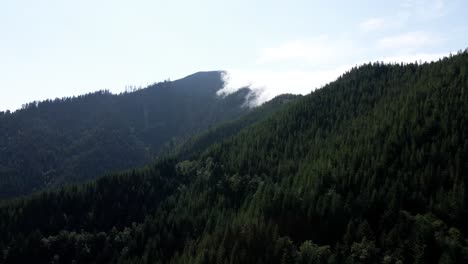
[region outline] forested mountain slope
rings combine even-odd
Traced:
[[[223,87],[221,72],[200,72],[179,80],[162,82],[134,92],[115,95],[105,91],[72,98],[32,103],[13,113],[0,113],[0,198],[11,197],[50,187],[55,187],[65,183],[80,182],[107,173],[143,165],[153,160],[163,146],[179,143],[189,136],[200,132],[221,122],[232,120],[249,111],[245,104],[249,89],[242,89],[235,93],[225,97],[216,96],[216,92]]]
[[[180,159],[185,159],[198,154],[214,143],[219,142],[236,134],[242,129],[247,127],[267,118],[281,109],[286,105],[300,98],[300,95],[284,94],[276,97],[269,101],[264,103],[259,107],[257,107],[247,114],[242,116],[238,119],[226,122],[218,126],[216,126],[198,135],[191,138],[179,145],[173,148],[168,154],[177,156]]]
[[[468,56],[466,52],[431,64],[387,65],[376,63],[355,68],[323,88],[293,102],[269,118],[246,128],[223,141],[210,146],[200,154],[186,160],[175,157],[164,159],[145,169],[106,177],[85,185],[69,187],[56,192],[46,192],[0,205],[0,246],[3,250],[3,263],[69,263],[73,261],[80,263],[464,263],[468,261],[468,212],[467,203],[468,153]]]

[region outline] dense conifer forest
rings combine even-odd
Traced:
[[[241,118],[208,131],[190,140],[146,167],[108,175],[82,185],[71,185],[52,191],[39,192],[31,196],[0,202],[0,263],[306,263],[468,263],[468,208],[467,204],[468,156],[468,50],[432,63],[391,64],[373,63],[354,68],[331,83],[303,97],[280,97],[277,110],[256,110]]]
[[[67,98],[26,104],[22,109],[12,113],[0,113],[0,198],[7,198],[29,193],[46,188],[56,187],[64,184],[89,180],[103,174],[144,165],[152,161],[165,149],[171,148],[189,137],[217,124],[237,118],[250,110],[246,103],[246,96],[252,96],[250,89],[242,89],[225,97],[218,96],[216,92],[223,87],[222,72],[200,72],[179,80],[161,82],[140,90],[114,95],[107,91],[103,91],[73,98]]]

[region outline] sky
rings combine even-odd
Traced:
[[[184,1],[178,0],[79,0],[1,0],[0,5],[0,111],[18,109],[24,103],[51,98],[70,96],[106,89],[117,93],[130,86],[142,87],[166,79],[174,80],[198,71],[227,70],[226,85],[223,91],[227,93],[246,85],[263,92],[259,101],[264,101],[282,93],[297,93],[306,94],[333,80],[353,66],[372,61],[399,62],[430,61],[468,48],[468,1],[462,0],[329,1],[307,0],[302,1],[246,0],[227,1],[213,0]]]

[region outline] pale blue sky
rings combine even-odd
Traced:
[[[30,101],[81,94],[102,89],[118,92],[128,85],[144,85],[169,78],[176,79],[200,70],[227,70],[231,73],[231,89],[247,83],[266,88],[264,99],[283,92],[306,93],[332,80],[351,66],[373,60],[396,61],[430,60],[468,47],[468,1],[458,0],[340,1],[249,1],[245,0],[227,1],[216,0],[182,1],[178,0],[150,1],[82,0],[78,1],[58,0],[1,0],[0,8],[0,110],[15,109]]]

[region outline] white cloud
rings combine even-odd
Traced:
[[[393,36],[385,37],[378,40],[377,43],[378,48],[383,49],[396,49],[406,51],[411,51],[422,47],[429,46],[440,43],[443,40],[439,37],[425,32],[418,31],[416,32],[409,32]]]
[[[360,24],[360,29],[364,31],[373,31],[378,30],[384,28],[388,25],[388,23],[385,18],[371,18],[365,21]]]
[[[243,70],[235,69],[227,70],[224,76],[225,85],[224,88],[218,91],[218,95],[222,96],[234,92],[243,87],[249,87],[258,94],[258,98],[250,104],[254,105],[258,105],[271,99],[278,95],[288,93],[305,95],[316,89],[320,88],[333,81],[341,75],[348,71],[354,66],[374,61],[378,61],[388,63],[412,63],[417,61],[426,62],[435,61],[443,57],[448,55],[448,53],[417,53],[419,54],[402,55],[391,57],[378,57],[365,61],[361,61],[353,65],[344,65],[326,70],[307,71],[293,70],[282,71],[262,70]]]
[[[365,32],[378,31],[376,30],[403,28],[409,24],[417,22],[420,23],[424,23],[430,20],[445,16],[448,12],[449,6],[445,0],[404,0],[399,6],[397,13],[388,15],[384,17],[372,17],[362,22],[359,26],[360,30]]]
[[[368,62],[379,61],[387,63],[406,63],[435,61],[449,54],[447,53],[423,53],[432,49],[446,40],[428,31],[401,31],[414,22],[424,22],[428,19],[444,14],[447,8],[444,0],[407,0],[396,13],[386,16],[369,18],[358,25],[358,27],[346,34],[336,35],[324,35],[314,38],[299,38],[262,50],[256,62],[261,69],[249,70],[243,70],[235,69],[227,70],[225,86],[218,94],[228,94],[243,87],[249,87],[258,93],[259,97],[253,104],[258,105],[282,93],[306,94],[331,82],[354,66],[363,64]],[[367,34],[368,39],[363,40],[352,34],[365,32],[374,32],[378,31],[378,35]],[[269,70],[273,68],[286,70]],[[392,31],[394,35],[387,34]]]
[[[448,6],[446,0],[405,0],[402,4],[402,12],[407,13],[409,18],[412,18],[420,20],[425,20],[432,19],[443,16],[447,14],[447,8]]]
[[[252,71],[235,69],[226,71],[225,79],[225,86],[222,90],[218,91],[219,95],[229,94],[243,87],[248,87],[257,93],[258,97],[252,104],[257,105],[269,100],[278,95],[287,93],[298,94],[307,94],[316,89],[332,81],[347,70],[349,67],[345,66],[330,70],[310,71],[293,71],[295,70],[285,71],[257,70]]]
[[[336,38],[332,40],[326,34],[318,37],[310,39],[298,39],[286,42],[276,47],[267,48],[262,51],[260,56],[257,60],[257,63],[262,64],[281,61],[292,60],[299,60],[316,63],[331,62],[347,54],[348,53],[356,50],[351,41],[344,39]]]

